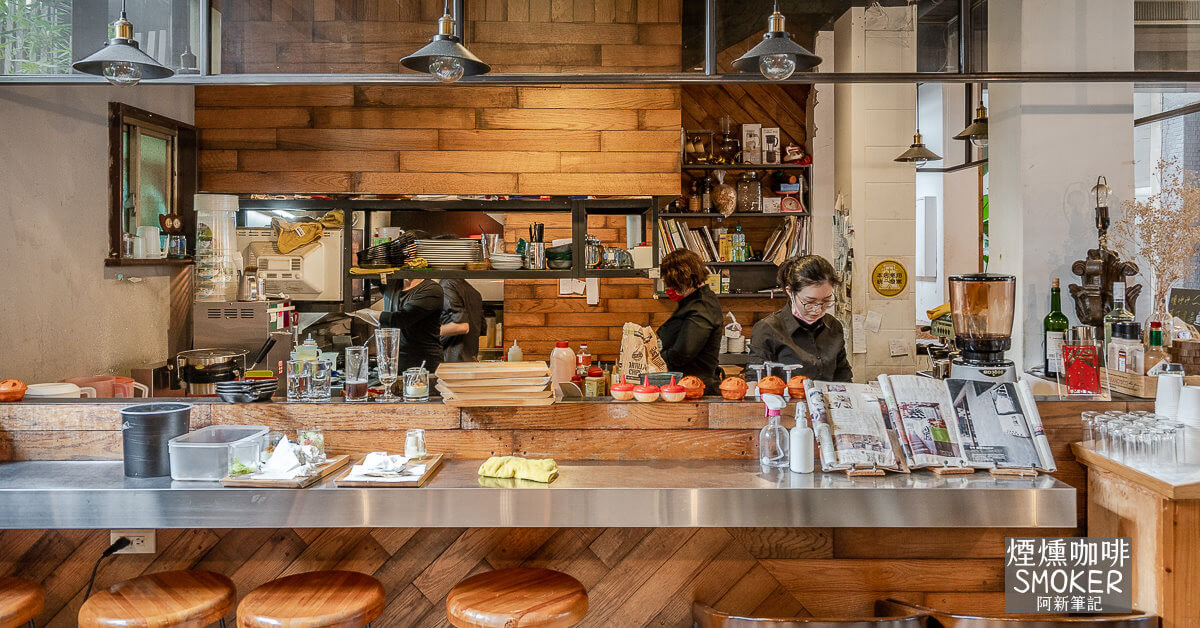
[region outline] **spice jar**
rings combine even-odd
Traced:
[[[737,211],[745,213],[761,213],[762,186],[757,171],[744,171],[737,182]]]

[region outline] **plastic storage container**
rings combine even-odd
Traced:
[[[268,426],[209,426],[169,440],[170,471],[173,480],[201,481],[216,481],[227,475],[234,458],[245,464],[256,466],[266,442]]]

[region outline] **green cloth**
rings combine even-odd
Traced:
[[[490,457],[480,466],[478,474],[482,476],[496,478],[514,478],[545,483],[551,482],[558,477],[558,468],[556,462],[552,459],[528,459],[515,456]]]

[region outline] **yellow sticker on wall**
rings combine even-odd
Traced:
[[[891,297],[899,295],[906,289],[908,280],[907,271],[900,262],[893,260],[886,260],[877,264],[872,271],[870,280],[873,288],[878,294],[887,297]]]

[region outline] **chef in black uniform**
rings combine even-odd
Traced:
[[[443,308],[440,319],[440,341],[443,351],[443,362],[477,362],[480,332],[484,324],[482,298],[479,292],[465,279],[444,279],[439,282],[444,294]]]
[[[823,381],[848,382],[852,379],[851,367],[847,358],[843,328],[840,322],[827,312],[834,307],[834,287],[839,282],[829,261],[819,255],[808,255],[788,259],[778,269],[778,281],[788,298],[788,305],[758,321],[752,329],[749,361],[752,365],[767,362],[787,364],[801,364],[803,368],[794,373]]]
[[[657,331],[662,347],[661,354],[669,370],[695,376],[704,381],[706,394],[717,394],[721,375],[718,365],[718,356],[721,336],[723,332],[721,308],[717,298],[706,284],[708,272],[700,258],[693,251],[682,249],[667,254],[661,261],[660,272],[668,298],[677,303],[677,309]]]
[[[427,370],[434,373],[442,361],[442,349],[439,339],[440,322],[444,296],[441,286],[434,280],[417,278],[391,283],[383,290],[384,310],[380,316],[381,327],[400,329],[400,347],[398,368],[402,373],[405,369],[420,366],[423,361]]]

